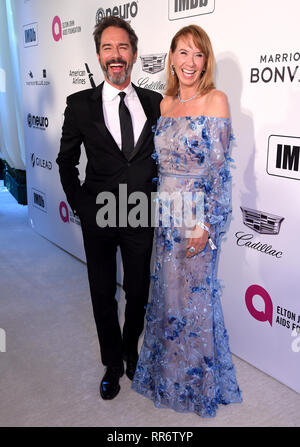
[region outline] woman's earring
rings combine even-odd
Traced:
[[[171,63],[170,67],[171,71],[171,75],[174,76],[175,74],[174,67]]]
[[[203,76],[205,74],[206,70],[205,69],[201,72],[201,76]]]

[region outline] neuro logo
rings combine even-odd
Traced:
[[[246,306],[248,310],[252,317],[261,322],[266,322],[267,320],[272,327],[273,309],[273,304],[270,296],[266,290],[262,287],[258,285],[251,285],[247,290],[245,296],[245,300]],[[260,311],[256,309],[253,303],[253,300],[256,295],[260,296],[264,300],[265,307],[264,311]]]
[[[29,113],[27,116],[27,123],[30,128],[38,129],[41,130],[45,131],[48,127],[49,125],[49,121],[47,117],[38,116],[32,115]]]
[[[293,179],[300,180],[300,137],[283,136],[275,135],[270,135],[268,143],[267,170],[267,174],[271,175]]]
[[[243,223],[250,228],[255,231],[261,234],[275,235],[279,234],[281,224],[284,219],[283,217],[277,216],[266,212],[254,210],[249,208],[244,207],[240,207],[242,211],[243,215]]]
[[[96,16],[96,24],[99,24],[102,19],[106,16],[105,13],[104,9],[103,8],[99,8],[97,11]]]
[[[169,0],[169,20],[173,20],[182,19],[188,17],[213,13],[215,9],[215,0]]]
[[[155,74],[165,69],[165,62],[167,54],[168,53],[163,53],[161,54],[155,54],[143,56],[140,56],[142,63],[142,69],[143,71],[151,74]]]
[[[61,38],[62,40],[62,24],[60,18],[57,16],[55,16],[52,22],[52,34],[55,41],[58,42]]]
[[[97,24],[104,18],[110,16],[114,16],[119,17],[125,20],[129,20],[137,16],[138,10],[138,5],[136,1],[135,1],[121,5],[111,7],[104,10],[103,8],[99,8],[97,11],[96,16],[96,24]]]

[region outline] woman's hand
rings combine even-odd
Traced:
[[[188,241],[186,255],[186,257],[190,258],[199,253],[203,250],[207,243],[209,235],[209,232],[197,225],[196,225]],[[194,248],[195,250],[190,251],[191,248]]]

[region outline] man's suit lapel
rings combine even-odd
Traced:
[[[103,112],[102,93],[104,83],[102,83],[94,89],[91,96],[92,101],[91,102],[91,118],[100,134],[101,134],[101,138],[105,140],[110,149],[113,150],[118,157],[124,158],[124,156],[105,124],[104,116]]]
[[[136,145],[132,153],[131,153],[129,161],[132,160],[139,151],[141,148],[146,138],[152,130],[153,120],[153,111],[152,109],[150,100],[149,95],[145,94],[146,93],[144,89],[138,88],[133,84],[132,84],[138,96],[144,110],[147,119],[138,140]]]

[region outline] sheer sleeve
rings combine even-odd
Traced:
[[[204,202],[204,209],[205,223],[212,225],[217,224],[224,225],[231,211],[231,188],[230,161],[232,161],[229,155],[230,151],[230,144],[233,139],[231,124],[230,119],[219,119],[217,118],[209,123],[208,132],[208,140],[210,145],[209,170],[208,178],[204,186],[205,193]]]

